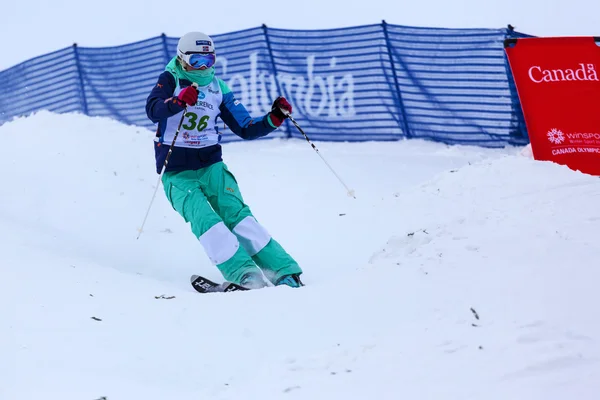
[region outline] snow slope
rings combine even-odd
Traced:
[[[198,295],[187,281],[192,272],[219,279],[185,222],[169,206],[160,187],[142,238],[135,239],[156,183],[151,132],[104,119],[42,112],[1,126],[3,180],[0,191],[0,400],[154,399],[452,399],[520,400],[597,399],[600,391],[600,324],[598,314],[600,181],[556,164],[534,161],[520,155],[520,149],[490,150],[414,141],[387,143],[316,143],[324,156],[357,193],[352,200],[305,141],[266,140],[225,145],[225,161],[236,175],[244,196],[258,218],[303,266],[306,288],[269,288],[253,292]]]

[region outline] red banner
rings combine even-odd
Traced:
[[[552,161],[592,175],[600,175],[600,39],[591,37],[560,37],[558,38],[536,38],[508,39],[505,44],[505,49],[514,78],[522,107],[535,160]]]

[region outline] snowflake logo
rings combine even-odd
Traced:
[[[556,144],[560,144],[564,142],[565,138],[564,134],[561,130],[555,129],[551,129],[547,134],[548,139],[551,143]]]

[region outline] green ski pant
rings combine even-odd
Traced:
[[[244,202],[235,178],[222,161],[202,169],[163,173],[162,180],[166,196],[174,209],[191,225],[191,229],[202,245],[211,262],[217,266],[226,280],[237,284],[246,273],[263,271],[266,278],[274,283],[283,276],[290,274],[300,274],[302,271],[296,262],[253,216],[249,208]]]

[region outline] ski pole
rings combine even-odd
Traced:
[[[157,192],[164,171],[168,164],[169,159],[172,153],[174,145],[176,141],[184,119],[187,113],[187,104],[184,109],[176,131],[168,152],[164,162],[161,168],[161,171],[159,175],[155,189],[145,216],[142,225],[139,229],[139,233],[137,239],[141,236],[144,226],[148,217],[149,213]],[[192,85],[197,91],[198,84],[194,82]]]
[[[294,125],[300,132],[311,146],[321,158],[323,161],[329,168],[336,177],[345,188],[347,191],[347,195],[356,199],[354,190],[349,188],[343,181],[340,177],[329,164],[321,154],[317,148],[310,140],[306,134],[299,125],[290,114],[287,110],[280,109],[290,120]]]

